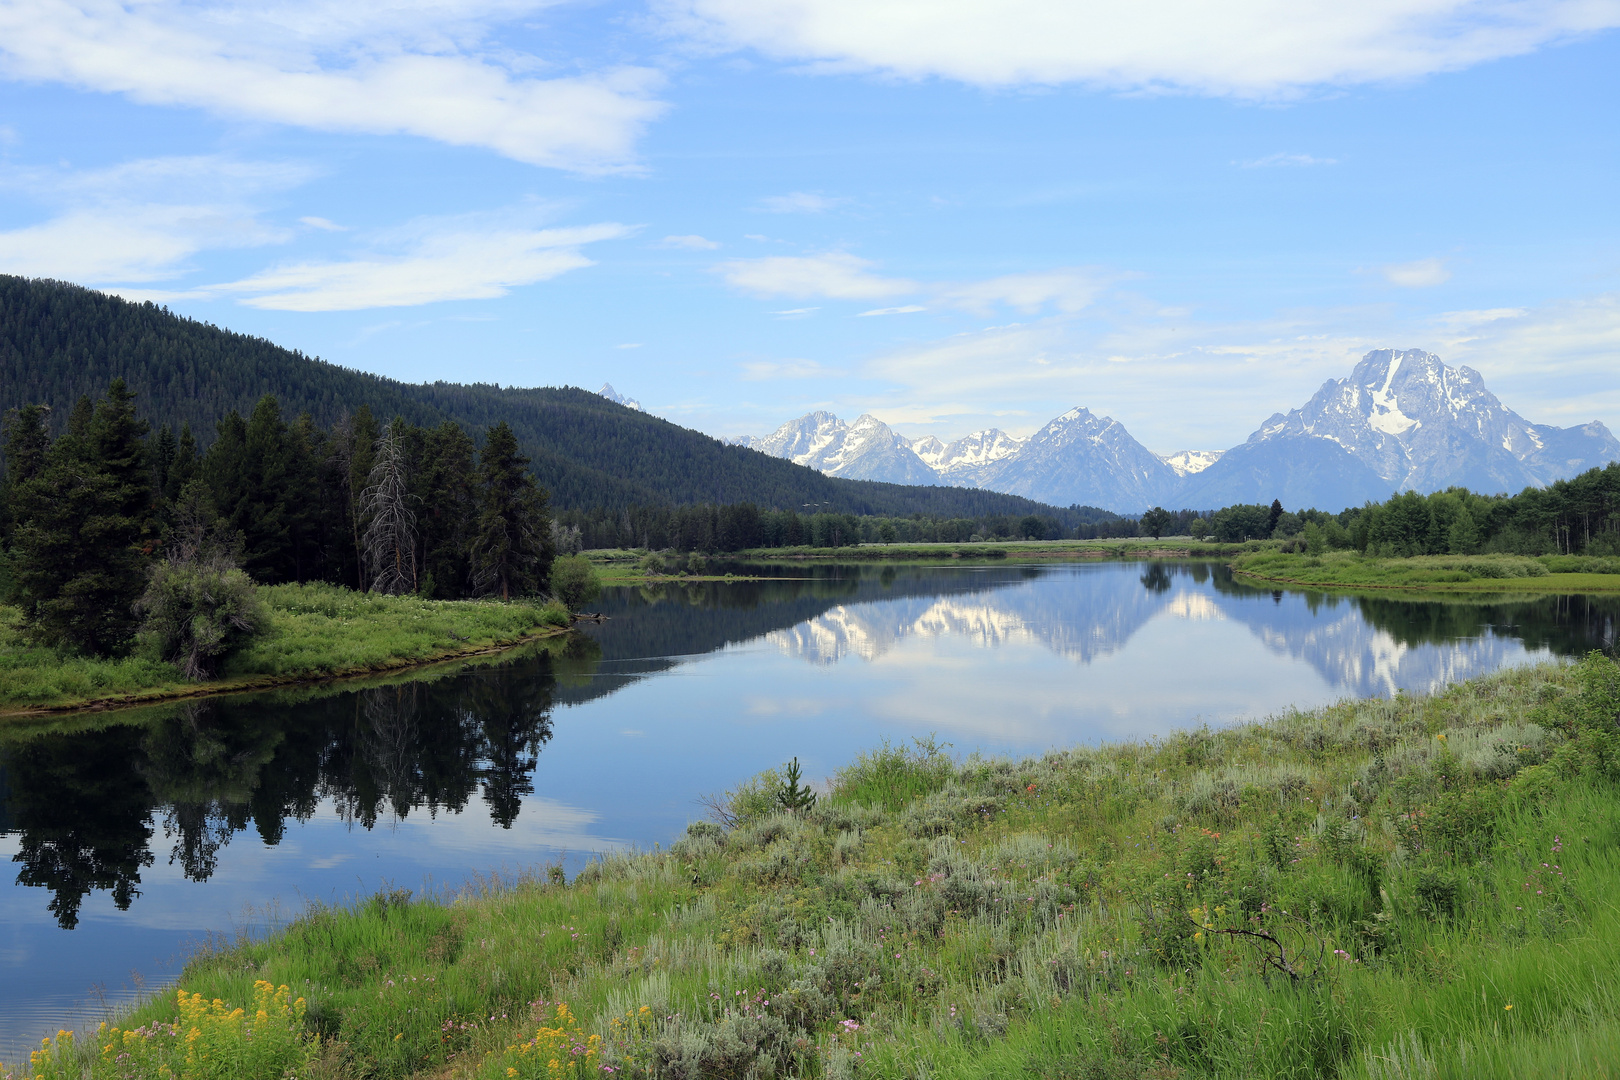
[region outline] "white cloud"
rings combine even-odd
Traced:
[[[689,249],[694,250],[713,250],[722,247],[720,243],[706,238],[700,235],[671,235],[663,238],[661,245],[665,247]]]
[[[323,231],[334,232],[348,231],[348,227],[339,225],[326,218],[317,216],[305,216],[299,218],[300,223]]]
[[[806,192],[795,192],[784,195],[767,197],[760,200],[760,208],[773,213],[820,213],[847,202],[846,198],[834,198]]]
[[[1436,317],[1436,322],[1453,331],[1468,330],[1506,319],[1520,318],[1528,314],[1527,309],[1515,308],[1498,308],[1447,312]]]
[[[1196,0],[1140,0],[1134,3],[1055,3],[1050,0],[664,0],[662,7],[673,28],[723,46],[750,47],[781,58],[811,62],[825,69],[881,71],[911,78],[944,77],[984,86],[1079,83],[1114,89],[1172,90],[1244,97],[1273,97],[1307,88],[1415,78],[1525,52],[1620,24],[1620,5],[1613,0],[1375,0],[1352,4],[1324,0],[1236,0],[1218,5]]]
[[[821,297],[832,299],[877,299],[917,292],[920,286],[905,279],[880,277],[867,271],[873,263],[847,253],[833,252],[822,255],[805,257],[783,256],[733,260],[722,264],[717,268],[731,285],[760,296]]]
[[[1507,405],[1534,421],[1566,425],[1602,419],[1620,433],[1620,367],[1614,360],[1620,353],[1620,292],[1556,301],[1539,308],[1445,313],[1434,320],[1435,351],[1452,364],[1465,362],[1481,371],[1492,389]]]
[[[1411,262],[1387,265],[1381,268],[1381,272],[1387,281],[1395,285],[1408,288],[1422,288],[1440,285],[1450,279],[1451,273],[1440,258],[1429,258]]]
[[[450,300],[489,299],[505,295],[510,288],[545,280],[594,263],[579,250],[584,244],[629,236],[633,229],[613,223],[568,228],[534,229],[502,224],[481,216],[465,219],[421,222],[384,239],[377,252],[339,261],[293,263],[267,270],[241,280],[195,290],[198,295],[238,295],[244,304],[264,309],[298,311],[336,311],[412,305]]]
[[[780,319],[795,319],[804,318],[820,310],[816,305],[811,307],[806,307],[773,311],[769,313],[775,315]]]
[[[754,381],[774,379],[788,379],[842,376],[844,372],[828,368],[813,360],[796,359],[777,361],[764,361],[746,362],[740,365],[745,380]]]
[[[1073,356],[1068,327],[1064,321],[1049,320],[1044,323],[991,328],[902,349],[875,358],[866,365],[867,375],[892,382],[916,394],[919,401],[970,400],[985,395],[994,400],[1029,397],[1033,388],[1030,382],[1051,383],[1062,378],[1068,366],[1050,362],[1055,352],[1067,359]],[[954,411],[946,406],[932,411]]]
[[[111,0],[0,0],[0,73],[16,80],[56,82],[92,91],[121,94],[143,104],[197,107],[225,116],[331,131],[415,135],[455,145],[482,147],[527,163],[596,174],[632,168],[634,139],[665,107],[651,98],[662,78],[650,68],[627,68],[595,74],[538,78],[524,72],[533,58],[507,57],[505,64],[477,52],[484,23],[546,5],[534,3],[436,3],[348,4],[325,0],[260,7],[233,3],[194,4],[157,0],[128,5]]]
[[[1035,313],[1050,304],[1060,312],[1073,313],[1087,307],[1110,279],[1101,273],[1076,270],[1057,270],[1003,276],[976,283],[946,289],[941,295],[942,302],[986,315],[999,303],[1027,313]]]
[[[881,316],[922,312],[928,310],[925,306],[917,305],[907,305],[903,306],[891,307],[874,309],[857,313],[857,317]]]
[[[15,274],[58,278],[91,284],[156,281],[172,277],[199,251],[277,244],[290,238],[288,231],[260,222],[252,197],[293,187],[312,176],[310,169],[294,164],[245,162],[224,157],[202,156],[143,159],[94,170],[16,169],[0,171],[0,189],[11,189],[52,208],[56,214],[43,222],[0,233],[0,269]]]
[[[1316,157],[1310,154],[1278,152],[1264,157],[1239,163],[1245,168],[1292,167],[1306,167],[1338,164],[1337,159]]]

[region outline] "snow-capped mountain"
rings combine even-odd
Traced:
[[[1224,452],[1220,451],[1180,450],[1168,455],[1161,456],[1161,460],[1170,467],[1178,477],[1183,477],[1203,471],[1218,461]]]
[[[1016,454],[1005,457],[980,471],[980,486],[1061,506],[1081,504],[1125,512],[1142,511],[1166,499],[1179,478],[1166,463],[1137,442],[1119,422],[1077,406],[1051,421],[1027,441]]]
[[[1601,422],[1567,429],[1531,423],[1504,406],[1472,368],[1446,366],[1439,357],[1421,350],[1377,350],[1367,353],[1347,379],[1328,380],[1304,407],[1270,417],[1247,441],[1182,487],[1185,505],[1217,506],[1236,501],[1255,501],[1267,491],[1287,505],[1335,508],[1409,489],[1428,492],[1459,484],[1481,492],[1515,492],[1527,486],[1540,486],[1620,458],[1620,445]]]
[[[767,437],[734,439],[734,443],[814,468],[829,475],[906,484],[939,484],[939,475],[914,452],[907,441],[868,413],[849,425],[829,412],[816,411],[785,424]]]
[[[1020,439],[998,429],[992,428],[972,433],[946,444],[933,435],[911,441],[910,448],[946,482],[958,486],[979,486],[977,476],[986,466],[1017,454],[1028,440]]]
[[[1162,457],[1149,452],[1116,421],[1077,406],[1024,440],[990,428],[947,443],[932,435],[908,441],[868,414],[850,425],[828,412],[810,413],[766,436],[733,441],[836,475],[856,479],[979,487],[1062,506],[1082,503],[1128,514],[1158,505],[1204,509],[1280,499],[1287,508],[1341,509],[1409,489],[1428,492],[1459,484],[1484,493],[1517,492],[1620,459],[1620,444],[1599,421],[1569,429],[1531,423],[1505,407],[1470,367],[1451,367],[1423,350],[1368,352],[1347,378],[1327,381],[1304,407],[1270,417],[1244,444],[1225,451],[1182,450]]]
[[[598,391],[599,395],[611,401],[636,411],[643,411],[641,403],[637,400],[622,395],[615,391],[610,383],[604,383],[603,387]]]

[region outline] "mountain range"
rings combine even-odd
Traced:
[[[869,414],[849,425],[827,411],[808,414],[761,438],[745,437],[731,441],[840,477],[990,489],[1056,505],[1085,504],[1127,514],[1155,506],[1207,508],[1280,499],[1288,508],[1342,509],[1403,490],[1434,491],[1458,484],[1488,494],[1544,485],[1620,459],[1620,443],[1600,421],[1568,428],[1531,423],[1503,405],[1473,368],[1445,365],[1438,356],[1421,350],[1369,351],[1345,379],[1329,379],[1303,407],[1269,417],[1244,443],[1225,451],[1183,450],[1160,456],[1146,449],[1119,422],[1076,406],[1024,439],[990,428],[947,443],[932,435],[908,440]]]

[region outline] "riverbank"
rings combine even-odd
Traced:
[[[438,601],[360,593],[323,583],[260,587],[268,618],[266,628],[223,664],[218,678],[201,683],[184,680],[174,666],[139,656],[106,660],[66,655],[27,643],[18,627],[20,612],[0,606],[0,718],[76,709],[120,707],[219,693],[269,688],[319,680],[390,671],[505,648],[536,637],[566,631],[569,614],[556,604],[484,601]]]
[[[1061,560],[1127,558],[1210,558],[1229,557],[1272,549],[1276,544],[1265,540],[1226,544],[1195,540],[1190,537],[1168,537],[1160,540],[1142,539],[912,543],[908,544],[866,544],[834,548],[804,546],[748,549],[705,556],[706,561],[794,562],[907,561],[950,563],[959,560]],[[739,580],[756,580],[747,576],[688,572],[673,574],[646,570],[638,564],[648,552],[622,549],[599,549],[582,552],[598,569],[604,584],[639,584],[645,582]]]
[[[558,870],[442,899],[387,892],[351,909],[314,909],[268,941],[244,941],[192,959],[180,978],[189,1012],[175,1035],[176,995],[153,1000],[100,1041],[131,1075],[154,1075],[196,1041],[215,1075],[276,1076],[309,1060],[332,1077],[549,1077],[614,1071],[617,1076],[1035,1077],[1468,1076],[1476,1078],[1594,1075],[1620,1054],[1620,777],[1620,668],[1597,657],[1577,669],[1552,664],[1470,681],[1437,696],[1355,701],[1257,724],[1012,761],[957,760],[935,743],[880,748],[841,770],[808,809],[782,811],[783,776],[766,773],[714,801],[720,823],[699,822],[667,849],[598,862],[567,884]],[[36,1075],[57,1077],[104,1051],[89,1045],[38,1059]]]
[[[1234,573],[1247,578],[1292,585],[1329,588],[1382,589],[1450,593],[1581,593],[1620,592],[1620,557],[1478,555],[1474,556],[1423,556],[1407,558],[1377,558],[1350,551],[1331,551],[1316,555],[1259,550],[1237,556],[1230,565]]]
[[[752,549],[736,553],[736,558],[803,561],[988,559],[1169,558],[1229,557],[1275,546],[1266,540],[1227,544],[1196,540],[1190,536],[1161,538],[1039,541],[1019,540],[956,543],[870,544],[839,548],[797,547]]]

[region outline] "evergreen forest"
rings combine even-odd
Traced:
[[[546,491],[535,484],[510,426],[499,421],[483,434],[481,447],[453,421],[422,429],[401,418],[380,425],[366,408],[323,429],[307,413],[288,420],[275,397],[263,396],[247,417],[228,410],[205,451],[188,425],[151,431],[125,381],[116,378],[98,401],[82,396],[55,434],[49,407],[31,404],[7,412],[3,422],[6,470],[0,501],[0,599],[17,606],[30,637],[39,643],[100,657],[126,655],[145,634],[163,660],[177,662],[188,677],[203,678],[236,637],[251,633],[259,620],[253,584],[325,581],[364,591],[440,598],[531,596],[545,591],[555,547]]]
[[[524,388],[446,383],[408,384],[331,364],[267,341],[177,316],[151,303],[135,303],[74,285],[0,274],[0,412],[29,405],[51,405],[50,430],[60,431],[75,400],[100,394],[115,378],[125,380],[140,414],[157,427],[190,428],[205,450],[212,443],[217,422],[233,410],[247,417],[266,394],[274,396],[288,419],[308,414],[310,427],[328,430],[367,409],[376,418],[399,417],[421,429],[437,429],[447,420],[475,433],[506,422],[536,481],[558,507],[581,510],[751,502],[766,507],[841,514],[973,518],[1045,514],[1072,529],[1084,515],[1010,495],[965,488],[900,485],[840,479],[752,450],[734,446],[576,388]]]

